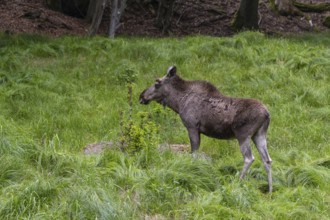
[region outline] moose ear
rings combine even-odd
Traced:
[[[174,66],[170,66],[167,71],[167,77],[171,77],[175,75],[176,73],[176,67]]]

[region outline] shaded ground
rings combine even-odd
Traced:
[[[70,35],[86,35],[89,25],[85,20],[64,15],[64,14],[48,9],[43,0],[0,0],[0,32],[15,33],[35,33],[53,36]],[[171,36],[178,36],[198,34],[217,36],[227,36],[233,34],[234,30],[229,26],[240,1],[236,0],[226,0],[222,1],[214,0],[176,0],[172,22]],[[281,16],[271,10],[268,0],[260,0],[259,12],[260,14],[260,27],[261,31],[269,34],[280,34],[319,31],[324,31],[328,29],[322,25],[322,21],[329,12],[325,13],[304,13],[304,16]],[[151,4],[135,3],[140,1],[136,1],[128,6],[117,34],[128,35],[151,36],[162,36],[162,32],[154,26],[156,15],[156,8]],[[103,21],[99,34],[105,35],[107,31],[107,24],[109,20],[109,13],[106,12]],[[308,2],[325,2],[328,0],[308,0]]]
[[[88,27],[88,23],[81,19],[71,17],[55,11],[48,9],[44,3],[44,0],[0,0],[0,32],[15,33],[33,33],[54,36],[58,36],[70,34],[73,35],[84,35]]]

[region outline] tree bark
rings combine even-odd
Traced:
[[[119,25],[120,19],[126,7],[126,0],[112,0],[111,9],[111,18],[109,27],[109,31],[108,35],[110,38],[114,38],[116,30],[118,29]]]
[[[96,9],[96,5],[95,1],[91,0],[93,1],[90,1],[87,11],[87,13],[85,19],[90,22],[92,21],[94,13],[95,13]]]
[[[114,38],[116,28],[117,24],[118,20],[117,22],[118,8],[118,0],[112,0],[111,7],[112,8],[111,11],[111,16],[110,20],[109,31],[108,35],[110,38]]]
[[[238,30],[245,29],[254,30],[252,29],[257,29],[259,28],[258,21],[258,8],[259,0],[241,0],[239,9],[236,13],[233,24],[233,27]]]
[[[95,4],[95,6],[92,21],[91,25],[88,32],[88,36],[94,36],[97,32],[101,23],[103,15],[107,0],[96,0],[95,2],[93,1],[90,2],[90,4]]]
[[[159,2],[158,13],[157,11],[156,26],[161,29],[162,29],[162,33],[164,34],[169,32],[171,24],[171,20],[173,13],[173,8],[175,0],[160,0]]]

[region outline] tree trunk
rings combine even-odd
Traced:
[[[120,25],[119,26],[120,19],[126,7],[126,0],[112,0],[111,7],[111,18],[109,27],[109,31],[108,35],[110,38],[114,38],[116,30],[118,29]]]
[[[249,29],[249,30],[253,29],[257,29],[259,28],[258,21],[258,8],[259,0],[241,0],[239,9],[236,14],[235,19],[234,17],[233,27],[238,30],[245,29]]]
[[[111,7],[112,9],[111,10],[110,23],[108,36],[111,38],[114,38],[116,28],[117,24],[118,7],[118,0],[112,0]]]
[[[96,10],[96,2],[94,1],[90,1],[87,11],[87,13],[85,19],[89,22],[91,22],[93,18],[93,16]]]
[[[92,20],[92,22],[88,32],[88,36],[94,36],[97,32],[99,28],[100,24],[102,20],[103,15],[107,0],[97,0],[95,1],[91,1],[90,4],[95,4]]]
[[[158,13],[157,11],[156,26],[161,29],[162,29],[162,33],[168,33],[171,25],[171,20],[173,12],[173,8],[175,0],[160,0],[159,2]]]

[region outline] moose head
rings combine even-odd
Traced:
[[[141,104],[149,104],[149,102],[153,100],[161,104],[165,105],[165,98],[170,91],[172,86],[171,83],[173,77],[176,76],[176,66],[172,66],[168,68],[167,73],[164,77],[156,79],[155,83],[150,87],[144,90],[141,94],[139,100]]]

